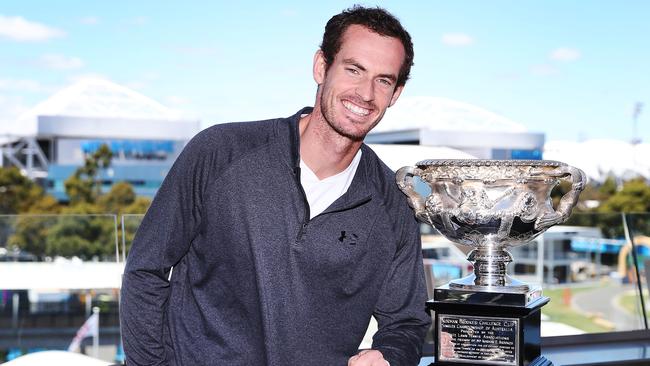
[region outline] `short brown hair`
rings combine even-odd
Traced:
[[[369,8],[358,5],[356,5],[332,17],[326,24],[322,42],[320,47],[325,59],[327,67],[331,65],[342,44],[342,36],[349,26],[354,25],[360,25],[380,35],[396,38],[400,40],[405,50],[405,57],[401,66],[397,81],[397,86],[404,86],[409,77],[411,67],[413,64],[414,53],[413,46],[410,35],[403,27],[397,18],[381,7]]]

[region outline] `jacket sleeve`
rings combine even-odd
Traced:
[[[427,296],[422,257],[420,235],[417,223],[411,209],[402,211],[406,221],[402,242],[397,250],[389,273],[384,285],[373,315],[378,323],[378,329],[373,338],[373,348],[381,351],[385,359],[393,366],[414,366],[419,364],[421,356],[423,343],[431,322],[430,316],[427,312],[425,304]]]
[[[209,171],[206,156],[205,139],[200,134],[190,141],[173,165],[156,195],[137,232],[127,259],[122,281],[120,305],[120,317],[123,345],[128,365],[165,365],[169,363],[165,358],[164,335],[167,331],[165,317],[170,289],[169,275],[173,266],[181,260],[186,253],[201,224],[202,188],[208,178]]]

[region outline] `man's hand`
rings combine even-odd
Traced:
[[[383,357],[382,353],[377,350],[362,350],[357,354],[351,357],[348,362],[348,366],[391,366]]]

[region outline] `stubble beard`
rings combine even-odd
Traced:
[[[320,102],[320,107],[323,117],[328,125],[338,134],[344,137],[356,142],[363,141],[369,131],[370,131],[379,123],[383,116],[383,114],[378,117],[366,131],[362,131],[358,133],[353,133],[356,131],[349,131],[344,128],[342,123],[339,123],[334,113],[335,107],[334,105],[330,105],[325,98],[321,97]],[[334,99],[331,103],[335,103],[339,99]],[[342,116],[341,118],[347,118]]]

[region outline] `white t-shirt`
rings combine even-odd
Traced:
[[[304,191],[310,208],[310,219],[321,213],[337,199],[345,193],[349,187],[355,174],[361,158],[361,150],[359,150],[348,167],[343,171],[335,175],[320,180],[312,170],[300,159],[301,183]]]

